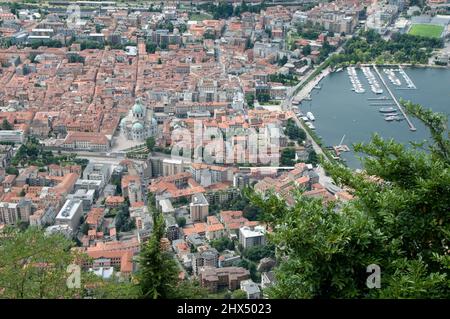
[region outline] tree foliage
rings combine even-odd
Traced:
[[[387,41],[374,31],[371,30],[366,32],[362,32],[359,36],[354,37],[345,44],[343,53],[333,55],[330,62],[332,66],[348,64],[375,62],[380,64],[389,62],[396,63],[420,63],[427,64],[433,49],[440,48],[444,45],[442,39],[429,38],[404,34],[393,34],[391,40]]]
[[[155,143],[155,139],[154,137],[150,137],[146,139],[146,146],[149,151],[152,151],[154,149],[156,142]]]
[[[153,217],[154,227],[150,239],[143,246],[139,258],[139,262],[140,268],[136,278],[138,282],[139,290],[139,294],[142,298],[159,299],[182,299],[207,298],[207,291],[196,284],[186,280],[180,281],[178,277],[179,271],[177,264],[171,253],[163,250],[161,246],[161,240],[164,236],[165,230],[163,214],[153,211]]]
[[[6,120],[8,119],[4,119],[1,125],[1,130],[13,130],[14,127]]]
[[[186,224],[186,218],[182,216],[178,217],[177,216],[176,221],[177,223],[180,228],[184,227]]]
[[[115,221],[115,225],[118,232],[127,232],[135,228],[135,224],[133,220],[131,219],[129,211],[129,204],[125,203],[118,207],[117,213]]]
[[[235,246],[234,242],[227,237],[222,237],[217,239],[216,239],[211,242],[211,246],[216,249],[220,252],[224,251],[226,249],[230,250],[234,250]]]
[[[282,150],[281,155],[280,161],[281,165],[292,166],[295,164],[295,149],[291,147],[287,147]]]
[[[26,298],[74,298],[80,296],[83,292],[81,288],[69,289],[66,283],[68,276],[67,267],[74,262],[76,256],[69,250],[72,246],[72,242],[61,235],[52,235],[46,236],[43,231],[37,228],[30,227],[24,231],[20,231],[15,228],[9,227],[2,231],[0,242],[0,286],[3,290],[0,297],[6,298],[19,299]],[[83,280],[87,276],[81,276],[82,284]]]
[[[164,220],[162,214],[157,211],[153,212],[154,227],[149,241],[143,245],[139,259],[140,267],[138,278],[142,296],[145,298],[156,299],[164,299],[171,298],[176,292],[176,288],[178,280],[178,272],[176,263],[170,254],[162,249],[161,244],[161,240],[164,236],[165,231],[164,226]]]
[[[273,244],[268,244],[270,245],[258,246],[253,246],[248,248],[243,251],[243,257],[255,262],[258,262],[263,258],[269,257],[274,258],[275,256],[275,248]]]
[[[284,132],[291,140],[296,140],[300,143],[304,141],[306,139],[306,135],[305,131],[298,127],[294,121],[295,120],[289,119],[287,122],[286,128]]]
[[[146,44],[146,49],[147,53],[154,54],[156,52],[157,46],[156,44],[151,41],[147,41]]]
[[[247,295],[246,292],[240,289],[236,289],[238,290],[233,291],[232,295],[232,299],[247,299]]]
[[[320,199],[307,198],[298,193],[295,197],[295,204],[288,208],[284,201],[273,194],[264,197],[253,195],[252,202],[263,209],[263,217],[274,230],[268,239],[275,244],[280,262],[275,271],[277,284],[268,291],[272,298],[448,298],[450,294],[450,259],[448,252],[450,233],[449,215],[450,181],[449,160],[450,144],[446,116],[423,109],[420,105],[403,102],[406,109],[418,118],[430,129],[432,140],[426,149],[424,144],[407,147],[392,140],[384,140],[376,134],[369,143],[355,145],[355,151],[368,155],[363,160],[364,173],[356,173],[341,165],[323,162],[325,169],[339,185],[348,187],[356,198],[338,207],[334,204],[324,205]],[[377,263],[381,268],[381,289],[369,289],[366,285],[366,266]]]

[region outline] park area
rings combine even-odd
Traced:
[[[210,15],[202,12],[203,13],[194,13],[190,15],[189,20],[194,21],[200,21],[213,19],[213,16]]]
[[[413,25],[412,25],[408,33],[409,34],[419,36],[434,38],[440,38],[444,29],[444,27],[440,25],[426,24],[415,24]]]

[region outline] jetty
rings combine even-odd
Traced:
[[[374,106],[395,106],[395,103],[380,102],[378,103],[369,103],[369,105]]]
[[[413,124],[410,120],[403,108],[394,95],[390,89],[387,85],[384,79],[380,73],[378,69],[374,63],[373,67],[376,72],[381,80],[387,91],[391,97],[394,102],[397,106],[399,110],[403,115],[408,124],[409,128],[411,131],[415,131],[417,130]]]
[[[398,88],[401,89],[418,89],[409,77],[404,70],[400,64],[399,68],[399,72],[403,77],[406,82],[407,86],[407,88]]]
[[[384,96],[380,97],[370,97],[366,99],[368,100],[392,100],[388,97]]]

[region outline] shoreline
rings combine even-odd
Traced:
[[[319,83],[325,78],[331,74],[337,71],[333,70],[328,66],[322,70],[318,74],[302,85],[301,89],[292,97],[297,98],[301,103],[308,97],[315,88],[315,86]],[[403,63],[399,64],[380,64],[375,66],[381,67],[386,66],[400,66],[408,68],[427,69],[425,68],[439,69],[450,70],[450,66],[428,65],[420,64]],[[301,125],[299,127],[306,131],[311,140],[321,149],[324,154],[328,155],[327,151],[325,146],[321,146],[319,139],[322,139],[315,131],[311,130],[307,126],[302,123],[296,123]],[[359,67],[364,66],[369,66],[373,68],[374,64],[359,64],[355,65],[348,65],[351,66]],[[300,104],[299,106],[295,106],[300,110],[301,110]],[[343,70],[348,67],[343,67],[342,71]],[[345,166],[349,167],[345,162]]]

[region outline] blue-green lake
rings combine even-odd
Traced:
[[[406,144],[410,141],[420,142],[429,138],[429,132],[419,120],[410,116],[410,119],[418,130],[410,131],[406,121],[399,121],[387,122],[379,111],[380,108],[390,106],[374,105],[370,103],[393,103],[393,100],[368,100],[374,98],[382,96],[390,97],[375,71],[371,68],[373,73],[383,89],[383,94],[376,94],[371,91],[368,81],[361,70],[357,69],[358,78],[365,89],[365,93],[355,93],[346,70],[329,75],[320,82],[321,89],[314,89],[311,93],[312,100],[302,102],[300,108],[303,113],[310,111],[314,114],[316,131],[327,146],[338,145],[345,134],[344,144],[348,145],[352,150],[352,143],[369,141],[373,133],[378,132],[383,138],[393,138],[398,141]],[[397,72],[395,73],[402,83],[400,87],[391,83],[381,67],[379,67],[379,71],[397,99],[401,98],[420,104],[437,112],[441,112],[448,115],[450,111],[450,70],[438,68],[404,68],[406,73],[415,85],[417,89],[406,89],[406,83],[403,77]],[[361,168],[360,162],[353,152],[342,153],[342,158],[346,160],[348,166],[354,168]]]

